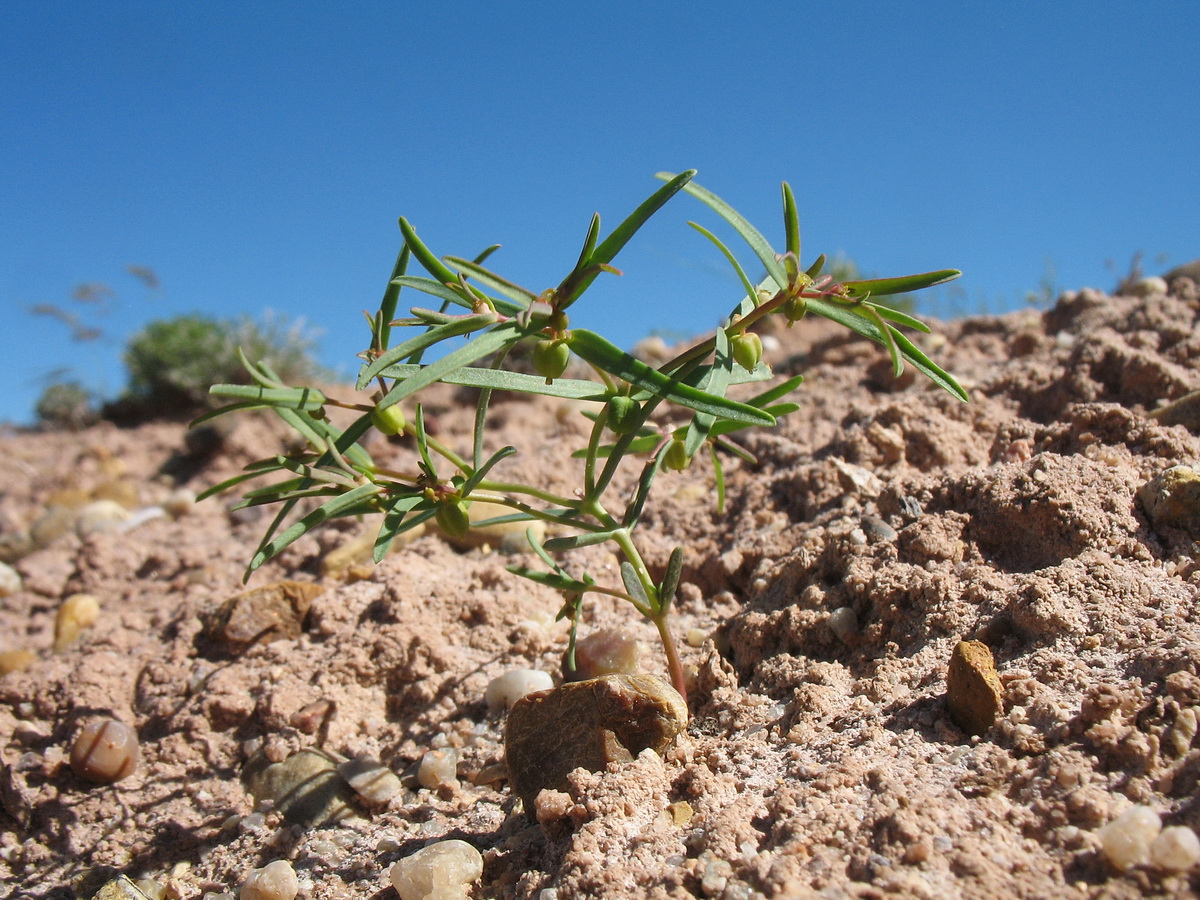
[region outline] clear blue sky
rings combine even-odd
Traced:
[[[799,199],[806,261],[819,252],[847,254],[877,276],[948,267],[964,269],[960,294],[934,297],[928,314],[1015,308],[1052,266],[1060,287],[1110,287],[1140,249],[1152,274],[1200,255],[1200,62],[1200,28],[1194,3],[1034,2],[611,3],[97,3],[7,0],[0,11],[0,420],[27,421],[49,372],[65,367],[91,387],[114,394],[124,385],[120,348],[146,320],[196,311],[224,317],[274,310],[323,329],[321,360],[349,373],[367,334],[359,311],[376,307],[400,242],[395,219],[405,214],[438,253],[470,255],[498,241],[494,267],[535,290],[554,285],[574,261],[593,210],[611,228],[657,186],[653,172],[689,168],[780,244],[779,181],[789,179]],[[711,327],[737,298],[738,289],[715,250],[684,223],[714,221],[693,199],[679,195],[616,261],[627,275],[601,283],[573,311],[573,323],[599,328],[627,347],[654,328],[694,333]],[[106,331],[101,341],[75,345],[63,324],[27,311],[44,302],[66,308]],[[117,295],[97,308],[70,299],[82,282],[107,283]],[[162,286],[151,292],[125,271],[130,264],[152,267]]]

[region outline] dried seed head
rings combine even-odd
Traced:
[[[70,754],[70,764],[75,773],[80,777],[99,784],[109,784],[122,779],[133,773],[137,765],[139,755],[137,735],[131,727],[116,719],[100,719],[87,724],[73,741]]]

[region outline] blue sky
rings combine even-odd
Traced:
[[[698,181],[730,202],[780,244],[779,182],[790,180],[800,205],[806,262],[819,252],[844,253],[877,276],[951,267],[965,271],[956,291],[932,297],[926,315],[1016,309],[1052,268],[1059,287],[1112,286],[1138,250],[1152,274],[1200,255],[1199,195],[1200,71],[1195,5],[1176,3],[651,3],[160,3],[7,0],[0,14],[0,420],[27,421],[49,374],[60,369],[111,397],[125,384],[120,349],[147,320],[198,311],[222,318],[273,310],[321,329],[321,361],[350,373],[367,336],[360,311],[376,307],[399,245],[396,217],[406,215],[436,252],[470,256],[493,242],[504,246],[490,261],[496,269],[536,290],[554,285],[573,264],[592,211],[611,228],[653,190],[655,171],[698,168]],[[682,194],[670,203],[616,261],[626,275],[601,281],[572,311],[573,324],[596,328],[627,347],[653,329],[692,333],[711,328],[737,299],[738,288],[716,251],[685,222],[714,223],[703,207]],[[80,345],[60,322],[28,312],[36,304],[55,304],[102,328],[105,338]],[[74,302],[71,291],[86,281],[108,284],[116,295],[99,305]],[[151,291],[125,271],[128,264],[152,267],[162,286]]]

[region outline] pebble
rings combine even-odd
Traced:
[[[1161,819],[1154,810],[1145,806],[1134,806],[1113,821],[1100,828],[1097,834],[1100,840],[1102,854],[1113,867],[1121,872],[1137,865],[1143,865],[1149,861],[1151,846],[1161,829]]]
[[[838,640],[844,643],[849,643],[858,633],[859,628],[857,615],[852,607],[843,606],[831,611],[827,621],[830,629]]]
[[[28,649],[20,648],[0,652],[0,676],[28,668],[37,658],[35,653]]]
[[[1182,872],[1195,867],[1200,860],[1200,839],[1191,828],[1184,826],[1170,826],[1163,829],[1154,839],[1149,852],[1151,864],[1160,869],[1175,872]]]
[[[874,540],[888,542],[896,539],[897,533],[894,528],[879,516],[868,515],[863,517],[860,524],[866,536]]]
[[[299,883],[295,870],[287,860],[276,860],[261,868],[255,869],[245,878],[239,894],[240,900],[294,900],[299,891]]]
[[[489,709],[495,712],[509,708],[518,700],[528,694],[554,688],[553,679],[549,673],[534,669],[515,669],[506,672],[490,681],[485,691],[485,699]]]
[[[1177,465],[1167,469],[1157,475],[1139,489],[1138,494],[1151,524],[1156,530],[1161,527],[1175,527],[1193,531],[1200,531],[1200,472],[1187,465]]]
[[[188,488],[176,488],[163,501],[161,505],[165,512],[173,519],[178,519],[190,513],[196,505],[196,494]]]
[[[424,753],[419,764],[417,775],[418,782],[422,787],[433,790],[445,787],[454,789],[460,785],[457,776],[458,755],[457,751],[451,748],[429,750]]]
[[[389,878],[401,900],[466,900],[471,885],[481,877],[483,872],[483,859],[479,851],[465,841],[454,839],[436,842],[397,862],[390,869]]]
[[[340,763],[337,767],[337,771],[354,790],[363,801],[370,805],[382,806],[388,803],[403,790],[400,778],[391,770],[374,759],[367,757],[359,757]]]
[[[337,771],[339,760],[321,751],[306,748],[281,761],[273,764],[261,750],[248,760],[243,771],[243,780],[258,805],[270,801],[291,823],[310,826],[346,819],[353,815],[354,791]]]
[[[30,528],[30,535],[33,546],[38,549],[43,549],[49,546],[62,536],[69,533],[74,529],[78,515],[78,510],[64,505],[49,505],[40,517],[35,520]]]
[[[127,777],[134,772],[138,764],[139,752],[137,735],[131,727],[115,719],[98,719],[87,724],[76,737],[72,744],[70,752],[70,764],[73,771],[80,777],[98,784],[110,784]]]
[[[619,629],[604,628],[593,632],[577,641],[575,649],[575,670],[568,669],[569,660],[564,654],[562,666],[564,678],[570,681],[584,680],[610,674],[634,674],[640,671],[643,645],[626,632]]]
[[[16,570],[6,563],[0,562],[0,597],[6,597],[19,592],[23,587],[21,576]]]
[[[947,699],[951,717],[962,730],[972,735],[983,734],[1003,712],[1003,690],[990,649],[981,641],[960,641],[953,651],[947,676]]]
[[[129,510],[114,500],[103,499],[90,502],[79,510],[75,520],[75,531],[81,538],[93,534],[112,533],[118,531],[120,527],[130,516]]]
[[[55,652],[62,652],[79,638],[84,631],[92,626],[99,620],[100,608],[98,600],[92,595],[84,593],[76,593],[67,597],[60,606],[56,615],[54,648]]]
[[[126,876],[122,875],[107,883],[93,896],[93,900],[152,900],[139,886]]]
[[[682,698],[669,684],[654,675],[613,675],[572,683],[521,699],[510,710],[505,731],[505,753],[513,792],[522,798],[526,811],[532,813],[537,793],[543,789],[566,790],[568,773],[579,766],[598,773],[611,762],[628,762],[648,747],[661,755],[687,726],[688,710]]]
[[[1140,279],[1133,284],[1129,289],[1131,295],[1139,297],[1147,297],[1157,295],[1166,295],[1168,288],[1167,282],[1164,278],[1157,276],[1148,276]]]
[[[17,530],[0,533],[0,562],[8,564],[16,561],[31,553],[35,549],[33,539],[27,530]]]
[[[205,635],[223,645],[229,652],[240,653],[256,643],[296,638],[302,633],[303,623],[313,601],[323,590],[313,582],[282,581],[243,592],[230,599],[208,616],[205,625]]]

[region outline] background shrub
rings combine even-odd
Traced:
[[[55,382],[45,388],[36,405],[35,411],[39,425],[47,429],[57,429],[76,430],[92,425],[98,418],[98,411],[95,407],[91,393],[76,381]]]

